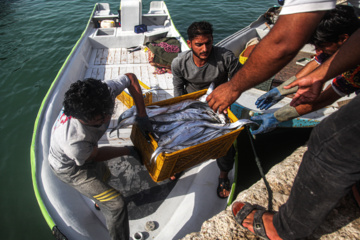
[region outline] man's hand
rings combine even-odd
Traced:
[[[148,133],[153,132],[153,128],[151,123],[147,115],[143,117],[137,116],[136,117],[135,121],[139,128],[139,129],[145,133]]]
[[[206,102],[207,100],[209,106],[216,112],[223,113],[227,113],[227,108],[239,98],[240,94],[240,92],[236,91],[232,86],[231,81],[219,85],[217,88],[216,87],[213,91],[206,99]]]
[[[301,78],[286,86],[283,88],[288,89],[296,86],[300,87],[299,88],[290,104],[290,106],[295,107],[301,104],[311,103],[315,101],[319,96],[322,90],[323,86],[323,82],[314,78],[313,79],[310,75],[305,77]]]
[[[279,123],[280,123],[275,117],[273,113],[268,113],[270,114],[266,114],[254,116],[249,119],[253,121],[254,121],[262,125],[256,130],[252,131],[252,134],[255,135],[261,133],[266,133],[271,131],[276,128]]]
[[[277,88],[273,88],[268,92],[259,97],[255,103],[256,106],[261,110],[266,110],[277,103],[285,97],[281,95],[281,94]]]

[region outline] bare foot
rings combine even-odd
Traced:
[[[274,214],[269,212],[265,212],[262,217],[263,222],[267,237],[272,240],[281,240],[273,224],[273,218]],[[253,210],[244,220],[241,224],[242,226],[246,228],[250,231],[255,234],[253,227],[254,218],[255,212],[258,210]],[[234,215],[236,216],[236,215],[242,208],[245,204],[241,202],[235,202],[233,205],[232,210]]]

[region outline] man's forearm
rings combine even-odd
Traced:
[[[134,100],[136,107],[138,115],[138,116],[143,117],[147,115],[146,113],[144,100],[143,97],[141,88],[137,78],[134,74],[126,74],[129,78],[131,82],[129,89],[129,91]]]
[[[174,93],[174,97],[177,97],[183,95],[185,90],[184,89],[185,86],[184,81],[183,79],[173,73],[173,79]]]
[[[258,44],[245,64],[234,76],[231,80],[232,82],[232,86],[238,91],[242,92],[259,84],[270,78],[284,67],[297,53],[310,37],[310,36],[316,27],[315,23],[320,21],[323,15],[323,12],[312,12],[308,13],[302,13],[291,15],[284,15],[280,16],[277,22],[267,36]]]
[[[114,158],[126,155],[129,155],[130,153],[129,149],[125,147],[112,147],[108,146],[110,147],[102,147],[98,148],[96,156],[92,159],[90,159],[96,162],[106,161]]]
[[[304,115],[311,112],[318,110],[327,106],[328,106],[333,103],[341,97],[334,91],[331,85],[329,85],[326,90],[324,90],[318,98],[313,103],[305,104],[301,104],[297,106],[296,107],[297,112],[301,115]]]

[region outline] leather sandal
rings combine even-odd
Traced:
[[[230,192],[231,188],[229,179],[227,178],[219,178],[219,183],[217,189],[217,193],[218,197],[223,199],[228,197],[228,194],[227,196],[223,196],[220,194],[224,192],[224,190],[225,190]]]
[[[267,211],[264,207],[257,205],[253,205],[249,203],[245,202],[246,203],[238,202],[234,202],[232,206],[232,213],[235,220],[243,229],[248,229],[243,226],[242,223],[245,219],[253,210],[257,210],[254,216],[253,227],[255,235],[256,235],[261,238],[266,240],[270,240],[269,239],[266,234],[264,224],[262,218],[263,214]]]

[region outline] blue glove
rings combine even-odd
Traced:
[[[266,114],[254,116],[249,119],[256,122],[257,122],[262,125],[256,130],[251,132],[253,135],[257,135],[256,134],[269,132],[276,128],[277,126],[280,122],[275,118],[273,113],[268,113],[270,114]]]
[[[255,103],[256,106],[261,110],[266,110],[284,98],[281,94],[277,88],[273,88],[268,92],[259,97]]]

